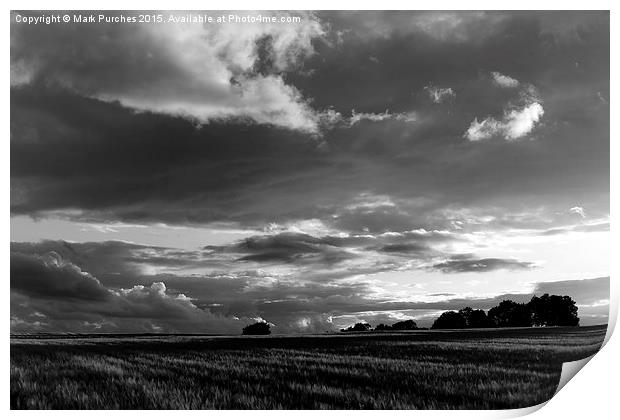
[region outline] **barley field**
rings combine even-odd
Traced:
[[[539,328],[451,331],[425,331],[297,336],[193,336],[165,335],[11,336],[10,399],[12,409],[498,409],[527,407],[546,401],[554,394],[560,376],[562,363],[587,357],[600,349],[607,326],[593,327]]]

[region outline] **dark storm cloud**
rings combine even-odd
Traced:
[[[89,243],[70,243],[63,241],[45,241],[38,243],[11,243],[12,252],[31,255],[35,259],[45,258],[49,255],[55,255],[93,275],[107,288],[130,288],[137,282],[149,283],[162,281],[175,291],[216,301],[227,293],[238,293],[245,289],[260,290],[262,282],[267,278],[268,288],[272,288],[271,282],[280,277],[275,277],[265,270],[276,262],[289,265],[294,271],[291,277],[281,277],[280,290],[275,296],[290,288],[286,284],[298,281],[317,282],[332,287],[331,280],[356,274],[381,271],[387,264],[359,261],[351,266],[333,267],[337,263],[353,258],[353,249],[346,246],[352,243],[365,246],[369,238],[339,238],[333,237],[317,238],[307,235],[286,233],[269,236],[250,237],[242,241],[225,246],[208,246],[203,250],[183,250],[117,242]],[[243,258],[248,255],[252,256],[266,254],[271,257],[276,251],[279,258]],[[252,269],[250,262],[256,263]],[[343,254],[348,257],[340,259]]]
[[[300,264],[315,264],[319,263],[334,264],[356,256],[339,247],[336,241],[325,238],[318,238],[305,234],[288,232],[275,235],[254,236],[242,240],[231,246],[218,248],[222,251],[243,254],[239,259],[243,261],[270,262],[270,261]],[[217,250],[218,247],[211,247]]]
[[[198,129],[185,122],[147,114],[135,115],[114,105],[108,105],[64,95],[36,95],[25,102],[37,99],[36,111],[21,107],[24,89],[14,94],[12,120],[12,213],[45,215],[44,211],[80,208],[84,213],[69,213],[68,217],[96,220],[161,221],[176,223],[195,223],[232,220],[251,224],[319,217],[346,230],[360,231],[365,227],[372,231],[405,230],[420,226],[443,228],[446,222],[432,212],[449,204],[485,204],[499,184],[525,198],[524,203],[537,204],[536,194],[556,196],[554,181],[571,184],[569,188],[581,197],[596,196],[596,190],[581,188],[591,184],[594,173],[581,172],[578,179],[566,172],[571,165],[551,166],[567,177],[536,173],[549,163],[540,155],[547,153],[534,144],[502,150],[492,147],[485,150],[467,150],[459,146],[439,152],[439,145],[424,142],[415,146],[403,140],[392,146],[380,140],[385,134],[368,130],[347,136],[328,153],[321,152],[313,141],[293,134],[266,128],[210,124]],[[426,201],[421,204],[399,203],[399,208],[351,209],[345,208],[361,194],[370,191],[405,198],[409,193],[405,185],[413,186]],[[570,197],[558,197],[557,202],[567,208],[574,204]],[[111,126],[99,124],[104,115],[115,123]],[[67,116],[53,115],[60,112],[70,114],[69,124],[62,122]],[[510,202],[502,193],[494,200],[504,200],[507,207]],[[534,190],[524,188],[536,180]],[[505,160],[513,161],[506,172]],[[397,159],[388,162],[387,157],[398,155]]]
[[[433,269],[440,270],[446,273],[467,272],[485,272],[505,269],[508,270],[519,270],[530,269],[534,267],[534,263],[521,261],[515,259],[493,258],[483,258],[481,259],[452,259],[445,262],[436,264],[432,266]]]
[[[218,277],[222,273],[242,273],[257,269],[268,270],[274,266],[282,265],[295,272],[291,275],[301,281],[311,281],[329,283],[334,280],[355,275],[369,274],[405,267],[413,261],[423,262],[427,258],[443,255],[432,247],[456,240],[450,233],[417,230],[406,232],[391,232],[379,235],[315,236],[301,233],[289,232],[252,236],[227,245],[215,246],[206,246],[202,249],[186,250],[113,241],[78,243],[62,241],[44,241],[36,243],[11,243],[11,250],[18,253],[42,256],[52,253],[72,262],[99,279],[108,287],[132,287],[134,282],[155,274],[169,274],[183,277],[192,274],[209,274],[209,278]]]
[[[131,283],[118,288],[106,286],[90,273],[54,251],[48,253],[28,255],[17,252],[11,254],[11,297],[12,332],[43,331],[83,331],[118,332],[163,331],[170,332],[218,332],[238,333],[241,327],[257,317],[269,315],[271,322],[276,322],[280,331],[299,330],[297,322],[303,314],[303,330],[323,331],[327,324],[323,312],[309,313],[302,307],[285,312],[262,311],[261,306],[286,299],[305,300],[338,299],[342,296],[361,298],[366,286],[353,284],[344,286],[312,283],[299,284],[288,281],[273,281],[272,276],[259,272],[240,272],[213,274],[202,276],[142,275],[132,279],[125,273],[124,282]],[[41,246],[37,244],[16,244],[15,248],[41,251],[66,244],[49,242]],[[72,249],[70,254],[73,259],[85,257],[79,252],[95,244],[68,244]],[[114,245],[129,252],[139,247],[123,247],[119,244],[103,244],[102,251]],[[119,260],[118,269],[123,270],[123,261]],[[152,284],[144,287],[138,283]],[[97,268],[96,260],[91,266]]]
[[[57,300],[69,300],[102,301],[110,297],[109,293],[96,278],[89,274],[81,271],[75,264],[63,264],[62,259],[58,254],[52,252],[43,257],[15,253],[11,253],[11,268],[10,273],[11,289],[34,297],[51,298]]]
[[[214,120],[199,127],[182,117],[158,109],[136,114],[125,99],[142,89],[144,68],[149,68],[148,85],[170,79],[179,84],[188,70],[162,53],[170,46],[155,44],[150,34],[135,38],[135,29],[75,27],[28,30],[12,28],[12,65],[37,61],[44,67],[11,88],[11,209],[13,213],[45,216],[51,211],[82,220],[160,221],[181,224],[227,221],[262,226],[268,222],[317,218],[342,230],[381,232],[422,227],[442,229],[450,226],[441,217],[446,208],[493,208],[496,216],[554,203],[552,211],[574,207],[576,199],[586,203],[593,218],[608,214],[609,167],[598,163],[608,157],[608,104],[599,99],[608,96],[608,15],[501,13],[401,13],[324,13],[319,16],[325,35],[309,31],[272,57],[287,86],[296,87],[317,111],[334,107],[334,126],[323,131],[321,141],[287,124],[266,124],[240,119]],[[507,106],[519,99],[525,86],[536,87],[544,108],[544,123],[532,130],[533,142],[469,144],[462,136],[475,118],[501,121]],[[399,207],[351,208],[351,204],[366,193],[389,195]],[[250,62],[256,62],[261,30],[248,35],[249,49],[242,52]],[[425,87],[431,86],[454,90],[450,101],[433,101]],[[494,83],[493,71],[520,81],[519,88],[507,89]],[[153,57],[112,47],[128,40],[141,51],[153,50]],[[60,42],[79,38],[78,61]],[[97,94],[85,94],[91,87],[108,92],[110,102],[97,101]],[[229,49],[226,62],[214,64],[233,72]],[[300,49],[294,63],[287,63],[288,52]],[[351,125],[353,111],[368,116]],[[174,29],[161,34],[176,39]],[[115,76],[120,70],[127,76],[119,81]],[[212,70],[203,73],[207,84]],[[44,55],[40,45],[50,46]]]
[[[581,60],[590,72],[608,75],[608,68],[592,65],[600,59],[608,63],[608,55],[601,49],[592,50],[588,45],[598,47],[607,41],[609,13],[533,12],[400,12],[395,11],[351,12],[324,12],[318,16],[329,22],[341,41],[334,46],[318,44],[318,54],[309,58],[306,66],[315,69],[314,77],[295,79],[295,84],[311,95],[319,105],[329,105],[342,112],[350,110],[347,102],[357,103],[356,110],[362,112],[382,112],[387,108],[396,113],[415,109],[429,100],[425,87],[434,85],[453,88],[458,100],[465,90],[469,100],[473,99],[476,109],[486,102],[484,114],[497,112],[500,96],[512,94],[505,91],[494,92],[492,88],[481,83],[481,78],[490,79],[492,71],[499,72],[537,86],[552,73],[557,77],[568,78],[578,76],[583,80],[585,73],[558,66],[557,61]],[[485,95],[471,95],[470,88],[483,88]],[[607,83],[604,77],[599,83]]]
[[[263,185],[263,194],[274,188],[282,197],[298,183],[296,175],[323,168],[330,173],[329,163],[317,164],[315,144],[290,132],[273,130],[268,128],[214,124],[198,129],[185,121],[148,114],[135,114],[116,105],[110,105],[65,94],[37,94],[20,90],[14,98],[13,105],[24,112],[17,111],[12,156],[13,168],[12,209],[19,213],[34,213],[38,211],[76,207],[88,212],[86,216],[101,220],[107,217],[136,220],[165,220],[179,222],[205,221],[240,217],[239,212],[249,219],[255,211],[262,217],[269,207],[262,211],[253,191]],[[51,153],[50,160],[38,154],[43,148]],[[99,184],[97,194],[92,190],[95,184]]]
[[[430,250],[426,246],[415,243],[403,243],[399,244],[388,244],[383,246],[379,249],[381,252],[394,253],[401,253],[408,254],[412,253],[413,254],[420,253]]]
[[[111,331],[128,332],[151,331],[229,331],[241,323],[232,318],[214,315],[210,311],[198,308],[185,294],[169,294],[163,282],[153,282],[149,288],[139,284],[127,289],[108,289],[96,278],[69,261],[64,261],[60,255],[52,251],[44,256],[26,255],[15,252],[11,253],[11,321],[12,331],[70,331],[74,332],[89,331]]]
[[[59,255],[64,261],[69,261],[95,276],[108,287],[132,287],[136,279],[142,277],[145,267],[154,267],[161,271],[175,272],[181,270],[222,270],[229,267],[225,263],[231,259],[215,258],[210,258],[209,253],[201,250],[191,251],[160,247],[156,247],[112,241],[106,242],[72,243],[64,241],[44,241],[36,243],[11,243],[12,252],[42,256],[52,253]]]
[[[301,265],[311,264],[316,265],[330,265],[358,258],[364,258],[365,253],[374,252],[386,254],[403,254],[411,257],[416,256],[420,257],[440,254],[431,247],[433,245],[460,240],[447,232],[443,232],[419,230],[419,231],[392,232],[376,235],[366,234],[339,236],[333,236],[329,235],[318,237],[303,233],[291,232],[285,232],[268,235],[252,236],[226,246],[206,246],[205,250],[213,251],[215,255],[238,254],[241,261],[271,262],[280,262]]]

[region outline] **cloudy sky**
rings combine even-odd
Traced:
[[[16,18],[41,14],[12,12],[11,32],[11,331],[239,333],[252,320],[267,320],[279,332],[313,332],[337,329],[357,321],[376,323],[413,318],[426,327],[442,311],[467,306],[488,309],[504,298],[526,301],[535,293],[570,294],[578,303],[582,325],[605,323],[609,304],[609,14],[605,12],[370,12],[262,13],[276,16],[276,23],[24,24]],[[296,23],[279,23],[292,15],[301,18]],[[227,12],[205,12],[216,17]]]

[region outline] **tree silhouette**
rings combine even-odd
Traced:
[[[353,326],[351,326],[345,329],[341,329],[342,332],[359,332],[368,331],[371,329],[371,325],[367,323],[357,323]]]
[[[392,328],[392,326],[385,324],[382,323],[378,325],[374,328],[377,331],[382,331],[391,330]]]
[[[525,327],[532,326],[532,317],[528,305],[523,303],[519,303],[509,300],[504,300],[497,306],[490,309],[488,313],[488,317],[494,327]]]
[[[579,326],[578,309],[573,299],[568,296],[562,296],[545,294],[539,297],[534,296],[527,305],[532,314],[532,319],[533,325],[540,326]]]
[[[465,328],[466,322],[465,317],[461,313],[453,311],[449,311],[441,314],[434,322],[431,329],[460,329]]]
[[[247,326],[242,329],[242,335],[268,335],[271,333],[269,324],[265,322],[257,322],[259,323],[252,324]]]
[[[405,320],[394,323],[391,327],[394,330],[413,330],[417,329],[417,325],[415,321],[412,319],[407,319],[409,320]]]
[[[466,307],[458,311],[464,317],[465,321],[465,328],[486,328],[491,326],[489,321],[487,315],[484,310],[477,309],[475,310],[470,307]]]
[[[461,308],[458,312],[452,311],[445,312],[434,322],[432,329],[486,328],[491,327],[520,327],[543,326],[579,326],[578,308],[571,296],[562,296],[545,294],[539,297],[533,296],[529,303],[519,303],[509,300],[505,300],[489,310],[488,314],[479,309],[475,310],[470,307]]]

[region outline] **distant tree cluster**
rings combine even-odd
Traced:
[[[573,299],[569,296],[562,296],[545,294],[539,297],[535,296],[527,303],[518,303],[511,300],[504,300],[487,312],[483,310],[466,307],[456,311],[448,311],[441,314],[434,322],[431,329],[499,328],[508,327],[557,326],[579,326],[578,309]],[[369,323],[360,322],[339,331],[343,332],[392,331],[414,330],[420,329],[412,318],[389,325],[382,323],[373,328]],[[267,335],[271,334],[269,322],[257,322],[243,328],[243,335]]]
[[[372,328],[370,324],[368,323],[356,323],[356,324],[347,328],[345,328],[341,329],[341,332],[359,332],[370,331]]]
[[[407,319],[409,320],[400,321],[393,324],[392,325],[380,324],[374,330],[413,330],[418,329],[416,322],[412,319]]]
[[[519,303],[509,300],[502,301],[499,305],[492,308],[487,313],[480,309],[464,308],[458,311],[450,311],[442,313],[435,321],[431,328],[436,329],[490,328],[497,327],[563,326],[579,326],[578,309],[573,299],[569,296],[562,296],[545,294],[539,297],[534,296],[528,303]]]
[[[271,333],[270,329],[270,325],[266,322],[258,322],[247,326],[242,329],[242,335],[268,335]]]
[[[409,330],[413,330],[418,329],[416,322],[412,319],[407,319],[409,320],[400,321],[390,325],[385,324],[381,323],[374,328],[374,331],[386,331]],[[356,323],[356,324],[347,328],[341,329],[341,332],[360,332],[369,331],[373,330],[372,326],[368,323]]]

